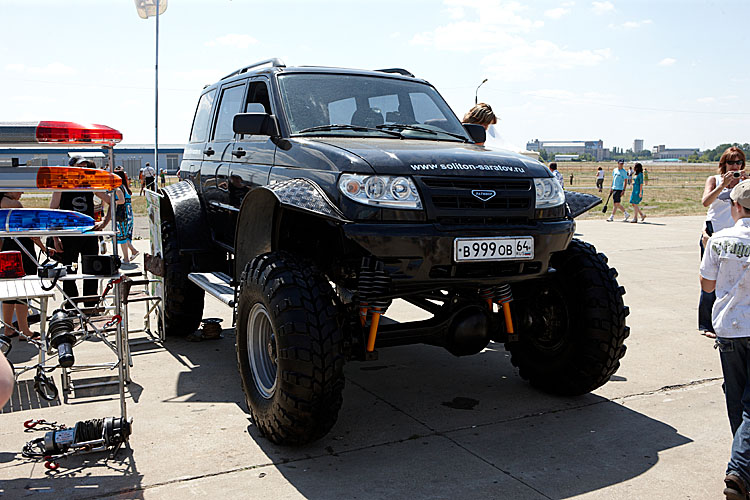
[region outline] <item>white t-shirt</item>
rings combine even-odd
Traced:
[[[155,177],[155,172],[154,168],[149,165],[143,168],[143,173],[144,177]]]
[[[604,170],[598,170],[597,173],[597,179],[604,179],[605,175],[605,174]]]
[[[732,188],[724,188],[709,206],[707,211],[706,220],[711,222],[713,227],[713,231],[716,232],[734,225],[734,221],[731,215],[731,206],[729,196]],[[721,175],[715,175],[716,185],[720,185],[722,181]]]
[[[699,272],[703,278],[716,281],[716,299],[712,312],[712,322],[717,336],[727,338],[750,337],[750,218],[741,218],[734,226],[715,233],[708,241]]]
[[[554,170],[553,173],[555,177],[562,187],[564,188],[564,179],[562,174],[558,170]]]

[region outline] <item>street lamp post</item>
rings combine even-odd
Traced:
[[[475,94],[475,105],[478,104],[478,91],[481,86],[489,80],[486,77],[479,85],[476,89]]]
[[[135,0],[136,9],[139,16],[143,19],[150,17],[156,17],[155,48],[155,133],[154,156],[154,166],[156,173],[156,182],[158,183],[160,168],[158,162],[158,64],[159,20],[160,15],[166,11],[168,0]]]

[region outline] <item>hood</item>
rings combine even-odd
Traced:
[[[376,173],[395,175],[431,175],[497,177],[550,177],[551,173],[545,166],[537,161],[513,152],[458,142],[360,138],[315,138],[310,141],[337,147],[357,156],[369,164]]]

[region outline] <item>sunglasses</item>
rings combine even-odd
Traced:
[[[729,160],[725,162],[728,165],[743,165],[745,161],[741,160]]]

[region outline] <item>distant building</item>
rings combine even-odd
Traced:
[[[575,154],[556,154],[554,157],[555,161],[576,161],[580,159],[579,155]]]
[[[643,139],[635,139],[633,145],[633,152],[637,154],[638,153],[639,153],[644,150],[643,143],[644,143]]]
[[[657,145],[652,148],[652,156],[654,160],[675,159],[685,159],[694,154],[699,153],[699,148],[668,148],[664,145]]]
[[[98,153],[90,159],[100,168],[109,162],[106,156],[98,156],[105,150],[98,146],[87,146],[78,144],[65,146],[36,146],[0,147],[0,163],[9,165],[58,166],[67,166],[69,158],[68,153],[78,152],[84,157],[89,153]],[[123,166],[128,176],[137,178],[140,169],[148,162],[154,164],[154,151],[153,146],[145,145],[121,145],[114,146],[114,166]],[[176,171],[179,167],[182,160],[184,145],[159,145],[159,168],[169,172]]]
[[[603,140],[591,141],[540,141],[536,139],[527,143],[526,149],[530,151],[539,151],[543,149],[549,154],[571,154],[580,155],[589,154],[597,161],[604,159]]]

